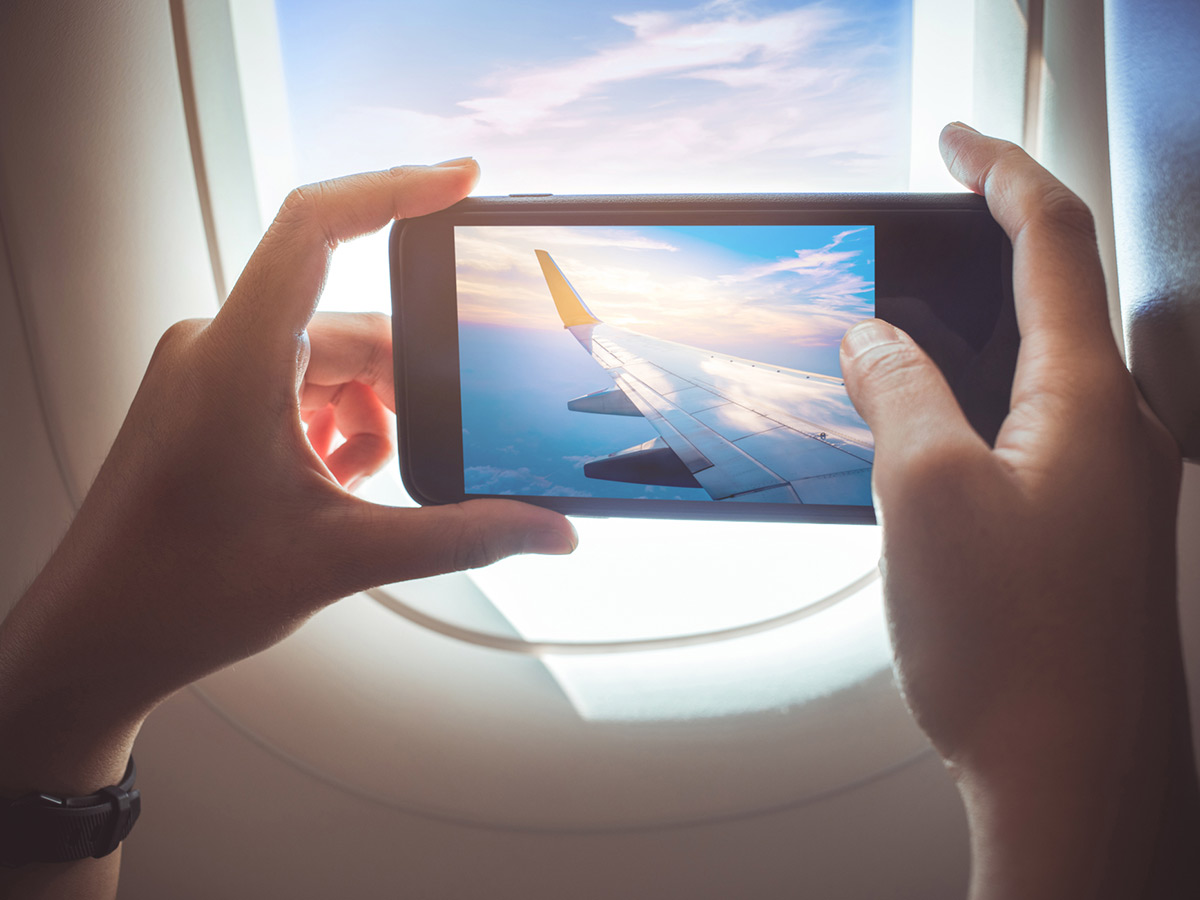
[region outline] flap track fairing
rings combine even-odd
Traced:
[[[589,413],[639,417],[644,415],[629,398],[624,391],[618,388],[613,388],[588,394],[570,400],[567,405],[569,410]]]
[[[700,488],[700,484],[680,458],[659,437],[608,457],[586,463],[583,470],[586,477],[601,480],[659,486]]]

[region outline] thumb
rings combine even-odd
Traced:
[[[559,513],[528,503],[494,499],[471,500],[463,503],[415,508],[395,508],[370,503],[346,496],[354,505],[349,526],[338,528],[337,555],[349,583],[341,586],[347,593],[387,583],[414,579],[485,566],[512,555],[527,553],[563,555],[573,552],[579,540],[570,522]]]
[[[843,377],[849,395],[859,413],[871,428],[876,444],[877,463],[889,467],[933,448],[955,451],[969,445],[973,450],[986,447],[968,422],[943,375],[926,353],[903,331],[878,318],[856,324],[843,338],[840,351]]]

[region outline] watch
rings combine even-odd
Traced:
[[[15,867],[34,862],[67,862],[89,857],[100,858],[110,854],[130,832],[140,813],[140,791],[133,787],[136,774],[134,762],[131,756],[126,771],[120,783],[84,797],[60,797],[46,793],[31,794],[9,801],[0,801],[0,866]]]

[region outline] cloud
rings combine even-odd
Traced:
[[[486,85],[496,90],[492,95],[462,101],[458,104],[474,113],[477,121],[509,133],[523,132],[567,106],[617,83],[667,76],[722,80],[718,73],[751,72],[764,67],[774,76],[780,75],[779,59],[797,54],[833,28],[837,21],[832,11],[818,5],[761,16],[750,15],[734,4],[707,5],[680,12],[647,11],[614,16],[614,20],[633,29],[632,39],[601,49],[590,55],[556,65],[533,68],[517,74],[494,75]],[[731,70],[730,66],[746,66],[741,70]]]
[[[516,241],[538,240],[556,248],[590,248],[605,247],[639,251],[676,251],[678,247],[667,241],[651,238],[633,229],[609,227],[593,227],[585,230],[563,226],[537,226],[533,228],[514,226],[505,228],[503,238],[495,229],[460,228],[455,235],[456,249],[460,257],[469,258],[474,269],[485,271],[500,271],[511,267],[513,263],[512,247]],[[536,259],[529,253],[525,261],[532,270],[537,268]]]
[[[675,253],[679,249],[670,241],[648,236],[636,229],[612,227],[579,228],[552,226],[507,226],[503,228],[459,228],[456,234],[458,312],[463,319],[517,327],[561,328],[533,248],[549,248],[560,265],[576,260],[572,253],[583,253],[586,259],[598,252],[608,255],[627,253],[638,255],[648,252]],[[574,273],[567,276],[574,284]]]
[[[797,249],[794,256],[782,258],[766,264],[751,266],[721,279],[727,284],[762,281],[785,286],[789,295],[802,292],[807,296],[809,305],[821,309],[827,313],[843,310],[852,318],[859,318],[872,312],[865,304],[873,302],[874,281],[868,281],[853,268],[863,251],[859,249],[840,251],[834,250],[847,238],[864,230],[852,229],[837,234],[825,247],[811,249]],[[789,278],[773,279],[773,276],[794,276]]]
[[[498,183],[504,190],[613,191],[889,190],[906,187],[909,136],[907,66],[904,50],[863,36],[879,31],[866,16],[815,3],[789,10],[758,12],[750,4],[717,2],[682,10],[643,10],[614,17],[627,35],[575,57],[525,67],[499,66],[479,82],[459,88],[462,99],[440,112],[373,106],[340,111],[330,130],[354,135],[354,149],[339,147],[338,170],[345,168],[347,151],[362,168],[392,163],[397,147],[406,148],[411,160],[430,160],[472,152],[482,160],[485,190]]]
[[[596,456],[582,455],[580,456],[564,456],[563,460],[572,464],[573,469],[582,470],[587,463],[606,458],[603,456]]]
[[[492,466],[472,466],[464,470],[465,493],[507,495],[540,496],[588,497],[592,494],[554,483],[549,477],[533,474],[529,468],[503,469]]]

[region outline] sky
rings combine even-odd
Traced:
[[[586,478],[583,464],[658,437],[652,426],[638,418],[588,414],[567,410],[567,401],[586,393],[613,388],[612,381],[561,324],[533,249],[546,249],[591,311],[605,323],[663,339],[791,368],[840,377],[838,346],[846,328],[874,312],[874,244],[872,227],[806,226],[661,226],[639,227],[504,226],[456,228],[465,483],[469,493],[709,499],[703,490],[626,485]]]
[[[622,2],[443,0],[437,4],[344,0],[332,16],[326,3],[313,0],[276,0],[300,178],[310,180],[357,170],[475,155],[484,169],[481,193],[859,190],[904,190],[909,172],[911,6],[909,0],[850,0],[800,3],[775,0],[637,0]]]

